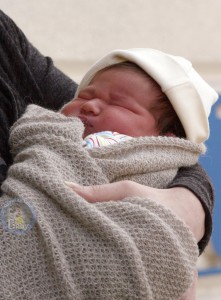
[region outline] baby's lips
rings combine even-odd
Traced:
[[[91,123],[88,121],[87,117],[83,116],[79,115],[81,116],[78,116],[78,117],[83,123],[85,127],[89,127],[92,128],[93,127]]]
[[[94,127],[91,123],[87,118],[87,117],[82,116],[78,116],[78,117],[82,122],[83,123],[85,128],[83,136],[84,139],[87,135],[94,133],[95,131]]]

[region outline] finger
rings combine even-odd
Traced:
[[[75,192],[81,196],[83,198],[90,202],[98,202],[102,195],[100,195],[98,189],[99,189],[99,185],[95,186],[83,186],[76,183],[70,182],[65,182],[65,184]],[[97,200],[97,195],[99,195],[98,199]]]
[[[129,181],[121,181],[113,183],[100,185],[90,186],[82,186],[75,183],[69,182],[65,182],[68,186],[82,197],[88,201],[91,202],[104,202],[112,200],[115,201],[120,200],[126,197],[139,194],[138,193],[138,189],[139,184]]]
[[[196,294],[198,279],[198,274],[196,270],[194,273],[194,278],[191,286],[185,293],[182,297],[181,300],[196,300]]]

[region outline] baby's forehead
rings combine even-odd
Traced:
[[[133,72],[135,75],[140,76],[144,77],[149,84],[150,82],[153,88],[155,87],[161,91],[161,87],[160,86],[146,71],[136,64],[132,62],[128,61],[125,61],[120,63],[109,65],[99,70],[94,76],[91,81],[92,82],[96,77],[97,79],[98,75],[110,70],[112,70],[112,74],[116,69],[116,73],[119,70],[123,70],[121,71],[125,72],[125,76],[126,76],[128,72]]]

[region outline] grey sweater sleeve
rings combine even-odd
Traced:
[[[0,11],[0,99],[0,156],[5,161],[7,166],[11,164],[12,161],[8,145],[9,129],[12,125],[22,114],[25,110],[28,104],[34,103],[54,110],[58,109],[66,102],[73,98],[77,87],[76,83],[69,78],[55,67],[51,59],[41,54],[27,39],[23,33],[10,18]],[[4,164],[1,164],[0,171],[4,180],[5,170]]]
[[[194,193],[200,201],[204,209],[205,213],[205,234],[201,240],[198,244],[199,248],[201,254],[207,245],[211,235],[212,229],[212,213],[214,205],[214,191],[209,177],[206,173],[204,169],[198,164],[191,167],[186,167],[180,168],[178,173],[174,180],[170,183],[169,188],[176,187],[184,187],[188,189]]]
[[[37,104],[50,109],[57,110],[65,103],[74,97],[77,84],[55,67],[51,58],[43,56],[28,40],[23,33],[11,19],[0,10],[0,100],[0,185],[6,176],[7,170],[13,161],[9,149],[8,143],[9,133],[9,129],[13,124],[22,114],[25,110],[28,104]]]

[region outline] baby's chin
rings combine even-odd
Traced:
[[[82,136],[83,140],[85,138],[89,135],[88,134],[87,135],[84,131]]]
[[[89,135],[95,133],[100,132],[98,131],[92,130],[91,128],[87,129],[86,127],[85,129],[82,136],[83,139]]]

